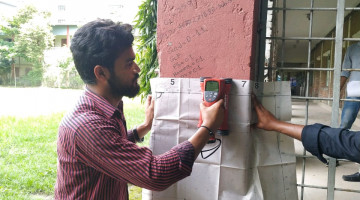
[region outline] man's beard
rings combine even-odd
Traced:
[[[110,89],[113,95],[120,96],[126,96],[130,98],[135,97],[138,93],[140,89],[140,86],[137,84],[137,79],[139,76],[137,73],[132,83],[135,82],[136,82],[136,84],[131,84],[131,86],[125,86],[124,84],[118,83],[117,78],[116,79],[115,75],[111,74],[111,76],[109,80],[108,79],[108,83],[110,87]]]

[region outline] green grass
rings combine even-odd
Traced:
[[[23,118],[10,116],[6,117],[0,117],[0,199],[17,199],[21,200],[36,199],[53,199],[54,187],[56,176],[56,165],[57,161],[56,144],[58,126],[64,113],[57,113],[47,116],[31,117]],[[133,128],[136,124],[140,124],[144,118],[144,105],[134,102],[127,102],[124,106],[128,129]],[[134,186],[130,186],[130,199],[135,200],[141,199],[141,188]],[[149,133],[145,138],[145,142],[140,145],[148,145],[149,137]]]
[[[128,130],[130,130],[134,128],[135,126],[140,124],[144,121],[145,117],[145,105],[142,104],[138,102],[134,101],[135,102],[128,102],[124,103],[124,112],[126,120]],[[147,146],[149,145],[150,133],[149,133],[145,136],[144,141],[145,142],[139,143],[137,144],[140,146]]]
[[[31,194],[44,195],[52,195],[56,176],[56,141],[58,124],[64,114],[54,114],[49,116],[33,117],[26,118],[6,117],[0,118],[0,166],[2,166],[0,169],[0,199],[31,199]]]

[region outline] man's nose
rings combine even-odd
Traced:
[[[134,63],[135,67],[134,66],[134,71],[137,73],[139,73],[141,70],[137,64],[138,63]]]

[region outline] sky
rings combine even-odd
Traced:
[[[144,1],[142,0],[103,0],[97,1],[91,0],[93,1],[85,0],[28,0],[3,0],[4,2],[13,3],[17,5],[28,4],[32,4],[41,9],[49,9],[53,3],[62,2],[66,2],[70,3],[74,6],[78,7],[79,12],[77,13],[78,17],[84,17],[96,19],[97,17],[103,18],[108,13],[101,12],[107,5],[112,4],[123,4],[125,9],[122,9],[122,13],[120,13],[121,21],[125,23],[132,23],[136,14],[138,10],[138,6]]]

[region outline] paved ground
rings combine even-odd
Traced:
[[[22,117],[44,115],[51,114],[49,113],[63,112],[67,111],[72,108],[78,99],[79,95],[84,91],[82,89],[78,90],[70,89],[46,88],[41,87],[37,88],[14,88],[0,87],[0,116],[4,116],[9,115]],[[123,98],[124,102],[133,101],[133,99]],[[135,98],[135,102],[136,101],[140,102],[140,98]]]
[[[0,101],[0,116],[8,115],[24,117],[29,116],[45,115],[56,112],[63,112],[71,109],[74,104],[79,96],[83,90],[62,89],[50,88],[12,88],[0,87],[0,92],[1,96]]]
[[[304,185],[316,185],[325,187],[327,186],[328,168],[321,162],[314,158],[306,159],[305,178]],[[350,189],[356,190],[360,190],[360,183],[356,182],[356,183],[347,182],[342,180],[342,175],[355,173],[359,169],[359,165],[357,165],[351,162],[340,162],[340,166],[336,168],[335,188]],[[309,110],[309,120],[308,124],[312,124],[317,122],[329,125],[331,124],[331,107],[323,103],[310,103]],[[298,124],[304,124],[305,120],[305,103],[300,101],[292,101],[292,122]],[[318,189],[306,188],[304,194],[304,200],[327,200],[326,190],[322,189]],[[335,191],[335,200],[360,200],[360,194],[358,193],[349,192]],[[297,182],[301,184],[302,176],[302,158],[297,158]],[[295,140],[295,150],[296,154],[302,155],[303,151],[303,147],[301,143]],[[360,130],[360,121],[358,118],[352,128],[354,130]],[[299,196],[301,194],[299,189]]]

